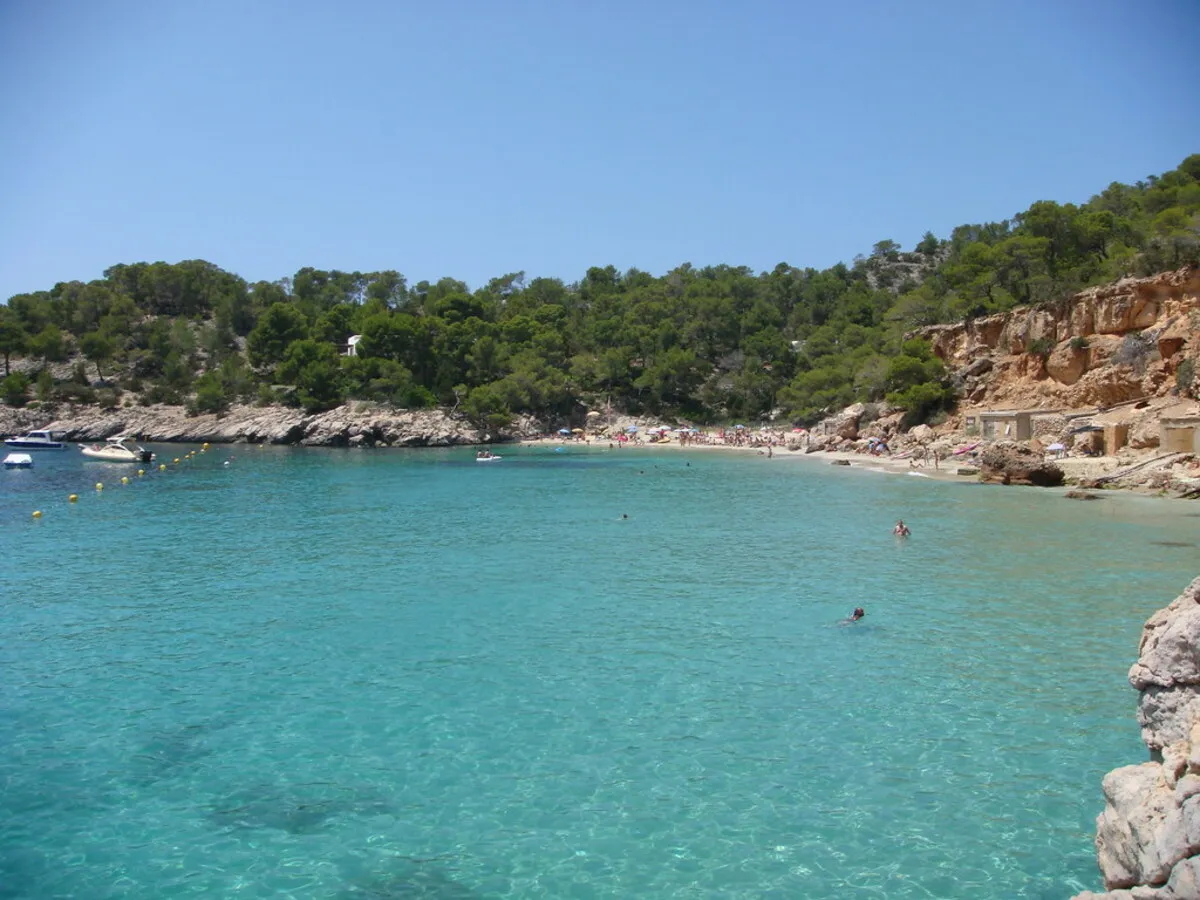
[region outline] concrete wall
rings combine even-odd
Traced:
[[[1163,420],[1160,424],[1160,449],[1164,452],[1185,452],[1200,453],[1200,423],[1188,420]]]

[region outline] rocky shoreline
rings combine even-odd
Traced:
[[[1073,900],[1195,900],[1200,897],[1200,577],[1167,607],[1155,613],[1145,624],[1139,647],[1139,657],[1129,673],[1130,684],[1140,692],[1137,717],[1151,761],[1114,770],[1103,779],[1105,806],[1097,821],[1096,843],[1098,862],[1107,893],[1082,892]]]
[[[445,410],[395,410],[368,403],[351,403],[320,414],[307,414],[301,410],[279,406],[237,406],[223,414],[189,415],[183,407],[162,405],[103,410],[92,407],[21,409],[0,407],[0,433],[17,434],[33,429],[51,429],[68,441],[94,441],[125,433],[145,442],[216,443],[264,443],[324,447],[434,447],[495,442],[512,438],[482,431]],[[517,436],[521,435],[523,423],[518,423]]]

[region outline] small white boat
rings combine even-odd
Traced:
[[[32,468],[33,464],[33,460],[31,455],[27,453],[10,453],[4,458],[3,463],[6,468]]]
[[[481,451],[477,453],[475,460],[477,462],[489,462],[500,461],[503,457],[493,454],[489,451]]]
[[[80,445],[80,450],[84,457],[95,460],[109,462],[148,463],[154,459],[154,454],[140,446],[132,443],[131,439],[124,437],[108,438],[104,445]]]
[[[31,431],[24,435],[5,439],[4,444],[12,449],[27,450],[61,450],[66,448],[66,443],[55,440],[51,431],[47,430]]]

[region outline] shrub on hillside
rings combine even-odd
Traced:
[[[1048,357],[1053,352],[1055,344],[1052,339],[1045,337],[1041,337],[1030,342],[1027,349],[1027,353],[1044,358]]]
[[[1195,360],[1190,358],[1182,361],[1179,365],[1176,371],[1176,385],[1180,393],[1185,396],[1195,396],[1194,388],[1196,375],[1196,365]]]
[[[29,377],[22,372],[15,372],[0,380],[0,396],[6,404],[16,407],[24,406],[28,399],[28,390],[30,383]]]
[[[1149,338],[1140,333],[1127,333],[1113,355],[1112,360],[1114,364],[1128,366],[1140,374],[1144,372],[1148,363],[1156,352],[1156,348]]]

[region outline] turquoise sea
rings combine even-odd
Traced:
[[[1061,898],[1099,884],[1091,840],[1105,771],[1144,759],[1126,677],[1144,619],[1200,573],[1200,505],[1120,495],[1085,504],[1037,489],[993,488],[835,468],[809,457],[505,447],[501,463],[475,464],[472,449],[363,452],[218,446],[159,474],[82,461],[75,452],[39,455],[34,471],[0,471],[0,898],[714,898]],[[899,516],[914,530],[906,541],[889,534]],[[862,623],[838,624],[858,604],[868,612]],[[165,462],[191,448],[157,446]]]

